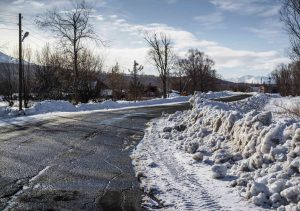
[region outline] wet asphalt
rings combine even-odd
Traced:
[[[142,108],[81,114],[57,115],[52,118],[23,125],[10,125],[0,127],[0,210],[77,210],[134,211],[143,210],[141,203],[143,191],[139,189],[138,181],[135,176],[130,157],[130,153],[143,137],[147,122],[166,113],[173,113],[179,110],[185,110],[189,108],[188,104]]]

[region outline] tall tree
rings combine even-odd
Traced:
[[[213,90],[214,88],[214,80],[216,77],[216,73],[214,69],[213,70],[214,62],[214,61],[208,57],[208,56],[196,49],[190,49],[187,54],[186,58],[183,58],[178,60],[178,65],[180,69],[184,70],[186,74],[189,78],[191,82],[192,90],[192,92],[197,91],[204,91]]]
[[[164,33],[160,33],[158,36],[156,33],[149,33],[145,35],[145,39],[150,48],[148,54],[153,63],[156,67],[159,73],[159,75],[161,79],[163,87],[163,97],[166,98],[167,96],[167,84],[168,78],[170,71],[173,67],[174,63],[174,55],[172,51],[172,42],[170,38]]]
[[[43,100],[46,99],[62,99],[64,93],[69,93],[73,91],[71,90],[62,88],[66,85],[69,88],[65,80],[66,78],[69,80],[72,74],[66,74],[65,70],[68,70],[65,65],[66,58],[59,52],[53,52],[48,44],[46,44],[41,51],[36,53],[36,61],[38,64],[36,71],[34,72],[35,84],[35,92],[37,93],[37,97]]]
[[[120,68],[118,63],[115,63],[117,64],[113,66],[107,76],[108,77],[108,81],[110,89],[112,90],[112,94],[113,100],[121,99],[123,97],[123,93],[125,86],[125,84],[124,75],[121,73]]]
[[[290,37],[291,47],[292,53],[291,55],[294,59],[299,60],[300,58],[300,1],[298,0],[282,0],[283,3],[280,12],[281,16],[281,20],[283,21],[288,32]]]
[[[23,56],[24,54],[23,69],[23,80],[24,100],[24,104],[25,108],[28,108],[29,104],[29,100],[32,89],[33,81],[33,73],[34,65],[30,62],[32,62],[32,50],[30,46],[26,47],[25,47],[23,51],[24,51]]]
[[[92,10],[87,4],[84,0],[77,2],[73,3],[73,9],[61,11],[56,8],[52,10],[48,11],[46,15],[37,19],[37,23],[40,28],[44,29],[48,29],[54,33],[60,39],[60,43],[64,48],[72,57],[73,61],[74,83],[74,87],[75,99],[78,103],[78,98],[79,68],[79,63],[78,59],[79,53],[83,48],[83,42],[86,40],[91,40],[105,44],[101,39],[99,39],[95,32],[93,25],[90,24],[90,19]]]
[[[138,64],[135,60],[134,62],[133,69],[131,70],[129,70],[129,72],[132,76],[129,89],[132,94],[133,92],[134,99],[136,103],[138,96],[141,91],[142,85],[138,79],[138,73],[143,70],[143,66]]]
[[[94,99],[95,100],[100,94],[96,88],[98,82],[100,81],[99,78],[103,69],[104,59],[97,55],[92,54],[94,53],[88,49],[85,48],[79,55],[79,74],[80,78],[79,81],[79,93],[80,101],[85,103],[89,101],[90,99]]]
[[[278,88],[279,93],[284,96],[291,95],[292,93],[292,83],[293,85],[291,65],[281,64],[272,72],[272,77],[276,84]]]
[[[0,76],[0,94],[4,96],[4,100],[8,102],[9,106],[13,106],[14,104],[14,96],[13,96],[17,91],[18,84],[17,81],[17,67],[14,63],[10,62],[6,63],[0,63],[0,69],[1,67]]]

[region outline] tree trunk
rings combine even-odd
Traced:
[[[76,104],[78,104],[79,100],[79,87],[78,87],[79,85],[78,74],[79,76],[78,71],[78,53],[76,49],[76,42],[74,45],[74,70],[75,74],[74,95],[74,99]]]
[[[163,76],[163,81],[162,79],[163,85],[163,98],[167,98],[167,80],[166,76]]]

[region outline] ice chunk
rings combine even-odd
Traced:
[[[215,165],[211,168],[212,172],[212,177],[215,179],[221,179],[225,177],[227,173],[227,167],[223,165]]]

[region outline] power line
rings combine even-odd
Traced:
[[[30,36],[40,41],[44,42],[48,41],[46,39],[42,38],[42,39],[37,37],[32,34],[34,34],[38,36],[40,36],[39,33],[38,33],[35,31],[31,29],[30,31],[28,28],[23,27],[25,30],[30,32]],[[42,40],[43,39],[45,40]]]
[[[10,24],[14,24],[16,25],[19,24],[15,22],[3,21],[5,20],[0,20],[0,23]]]
[[[25,19],[23,22],[27,24],[26,25],[32,26],[36,26],[37,25],[33,22],[29,22],[31,21]]]
[[[6,28],[4,28],[0,27],[0,30],[17,30],[19,29]]]
[[[30,37],[35,38],[35,39],[40,41],[44,43],[47,41],[40,39],[36,37],[31,34],[30,33]],[[35,44],[37,44],[36,42]]]
[[[10,17],[14,17],[17,18],[19,16],[15,15],[4,14],[1,12],[0,16]]]

